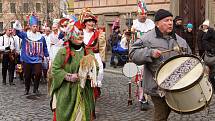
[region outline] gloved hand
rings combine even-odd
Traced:
[[[21,24],[17,19],[13,25],[13,28],[17,30],[22,30],[22,28]]]
[[[76,82],[78,79],[78,74],[76,72],[75,74],[67,73],[64,78],[66,80],[70,82]]]
[[[102,82],[100,81],[97,82],[97,87],[102,87]]]
[[[10,50],[10,49],[9,45],[8,47],[5,47],[5,50]]]

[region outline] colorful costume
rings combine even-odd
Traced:
[[[155,28],[155,26],[154,22],[150,19],[147,18],[147,11],[148,11],[146,7],[146,5],[144,1],[145,0],[139,0],[138,5],[138,11],[137,11],[139,16],[144,16],[146,17],[144,22],[140,22],[138,19],[134,20],[133,19],[133,24],[132,28],[135,32],[135,39],[133,40],[139,39],[144,37],[144,35]],[[143,88],[139,93],[139,100],[141,103],[141,110],[147,110],[149,106],[147,105],[149,105],[148,100],[148,96],[145,94],[144,93]],[[138,81],[141,86],[142,87],[140,88],[144,87],[145,83],[145,80],[142,80],[142,77],[145,73],[144,70],[144,65],[139,65],[138,67],[137,65],[139,71],[136,76],[135,80],[137,83]],[[142,81],[142,85],[141,85],[141,81]]]
[[[95,106],[94,103],[93,89],[91,86],[91,82],[88,78],[86,81],[85,86],[81,86],[81,83],[79,78],[76,82],[71,82],[65,79],[66,74],[70,73],[71,74],[78,73],[80,64],[80,60],[86,55],[83,43],[81,45],[77,45],[72,41],[74,41],[79,38],[78,32],[79,32],[81,27],[77,25],[73,25],[77,22],[75,22],[71,19],[67,19],[68,28],[67,26],[68,31],[65,31],[65,35],[64,38],[66,42],[65,41],[65,46],[59,50],[53,62],[52,67],[52,73],[53,79],[51,89],[51,94],[53,97],[53,103],[55,103],[52,108],[56,108],[54,114],[54,119],[52,120],[63,121],[88,121],[92,120],[92,112]]]
[[[39,32],[34,32],[30,31],[26,32],[21,31],[21,25],[17,20],[14,25],[14,29],[16,29],[16,33],[18,37],[22,39],[21,50],[21,61],[25,62],[24,63],[24,67],[25,85],[25,94],[28,94],[30,89],[30,87],[31,79],[33,75],[35,76],[33,93],[38,93],[39,83],[41,77],[42,71],[41,73],[42,67],[42,60],[44,56],[46,57],[50,56],[49,55],[45,39]],[[36,25],[38,24],[38,20],[36,16],[35,15],[31,15],[29,23],[30,23],[30,26]]]
[[[101,49],[99,52],[99,42],[100,44],[99,35],[100,35],[99,31],[95,30],[93,30],[90,32],[89,32],[85,29],[83,30],[84,34],[84,43],[86,46],[86,50],[88,51],[92,50],[94,54],[99,66],[99,70],[97,80],[98,83],[97,86],[100,87],[102,86],[102,82],[104,74],[102,59],[100,53]],[[84,25],[87,21],[93,21],[97,22],[97,19],[89,9],[85,8],[86,9],[83,9],[81,14],[80,15],[80,19]],[[103,49],[105,49],[104,47]]]
[[[137,38],[141,38],[142,37],[144,33],[146,33],[151,30],[155,28],[155,26],[154,22],[150,19],[148,19],[146,18],[145,22],[141,22],[137,19],[133,20],[133,24],[132,29],[135,31],[136,35]],[[148,10],[147,11],[146,5],[144,1],[145,0],[139,0],[138,5],[137,4],[138,12],[137,10],[138,14],[142,15],[140,14],[146,14]]]

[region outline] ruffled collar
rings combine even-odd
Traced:
[[[34,33],[32,31],[28,31],[27,34],[27,38],[33,41],[37,41],[41,39],[42,38],[42,34],[38,32]]]

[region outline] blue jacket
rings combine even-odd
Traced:
[[[26,63],[42,63],[42,60],[44,56],[46,57],[50,56],[49,55],[46,42],[44,37],[39,33],[34,34],[31,32],[24,32],[17,30],[16,29],[16,33],[18,37],[22,39],[21,50],[21,57],[20,59]]]

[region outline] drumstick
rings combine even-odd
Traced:
[[[161,51],[161,54],[173,51],[174,50],[164,50],[166,51]]]
[[[174,48],[170,50],[161,51],[161,54],[173,51],[180,52],[180,48],[178,46],[174,46],[176,47],[172,47]]]

